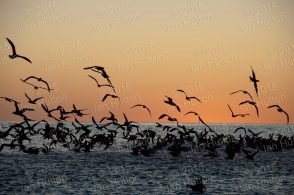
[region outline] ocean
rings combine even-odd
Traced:
[[[219,156],[215,157],[203,156],[208,152],[192,149],[181,153],[177,158],[173,156],[165,149],[158,150],[151,156],[145,156],[141,155],[135,156],[131,154],[131,145],[118,132],[115,143],[105,150],[103,146],[96,145],[90,153],[77,153],[57,145],[54,150],[46,154],[41,153],[37,155],[20,152],[16,149],[12,150],[5,148],[0,152],[0,194],[196,194],[185,185],[193,183],[200,175],[206,188],[205,194],[262,194],[266,195],[273,194],[294,194],[294,154],[293,150],[284,149],[278,152],[274,152],[269,149],[258,153],[253,160],[248,160],[242,152],[237,154],[233,160],[227,160],[224,145],[217,149]],[[210,124],[217,133],[232,134],[237,127],[242,126],[255,132],[263,132],[259,135],[266,138],[272,133],[293,136],[294,125],[266,125],[232,124]],[[155,128],[155,124],[140,124],[140,130],[150,128],[154,129],[159,134],[163,134],[162,130]],[[30,144],[37,147],[47,142],[37,137]],[[201,131],[205,127],[195,124],[184,124],[190,128]],[[9,124],[2,121],[1,126],[3,132]],[[242,132],[235,133],[237,138]]]

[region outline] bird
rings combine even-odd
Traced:
[[[231,95],[235,94],[239,92],[245,93],[244,94],[249,96],[253,102],[253,99],[251,95],[248,91],[244,90],[238,90],[236,91],[235,91],[229,94]]]
[[[251,68],[252,72],[252,76],[249,76],[250,81],[253,82],[256,94],[258,97],[258,88],[257,83],[260,82],[260,81],[256,79],[256,76],[254,71],[252,67]]]
[[[287,124],[289,124],[289,116],[287,112],[282,109],[279,105],[272,105],[267,107],[268,108],[273,108],[273,107],[277,108],[277,111],[280,112],[284,113],[286,115],[287,119]]]
[[[25,93],[25,95],[27,98],[29,103],[32,104],[36,104],[37,101],[41,99],[43,99],[43,97],[40,97],[33,100],[26,94],[28,93]]]
[[[178,124],[178,120],[175,118],[173,118],[166,114],[161,114],[163,115],[160,115],[158,119],[161,119],[166,117],[168,121],[172,122],[176,121]]]
[[[111,94],[107,94],[103,97],[102,102],[104,102],[107,98],[108,97],[116,98],[120,100],[119,96],[118,96]]]
[[[233,119],[234,118],[240,116],[240,117],[244,117],[250,114],[234,114],[230,106],[228,105],[229,108],[232,114]]]
[[[148,111],[150,116],[151,116],[151,112],[149,108],[145,105],[141,104],[137,104],[133,106],[130,108],[141,107],[142,107]]]
[[[259,150],[258,148],[256,152],[251,152],[247,150],[246,151],[243,147],[242,151],[246,154],[246,158],[250,160],[254,160],[254,156],[259,152]]]
[[[256,104],[256,102],[252,101],[250,101],[246,100],[248,101],[244,101],[240,103],[239,104],[239,105],[248,104],[253,105],[255,107],[258,118],[259,116],[259,112],[258,108]]]
[[[102,87],[111,87],[115,93],[115,89],[112,85],[108,84],[99,84],[99,81],[98,83],[97,78],[96,80],[93,76],[89,75],[88,76],[94,80],[99,88]]]
[[[89,69],[95,72],[100,73],[103,78],[107,79],[108,83],[111,85],[113,84],[111,83],[109,75],[107,74],[104,68],[105,67],[99,66],[89,66],[91,67],[86,67],[83,69],[87,70]]]
[[[6,38],[10,45],[12,49],[12,53],[13,54],[9,55],[9,58],[13,59],[17,58],[21,58],[25,60],[30,63],[32,63],[30,59],[24,56],[18,55],[16,52],[15,46],[13,42],[8,38]]]
[[[46,82],[43,78],[39,78],[34,76],[30,76],[25,79],[20,79],[21,81],[27,84],[31,85],[36,89],[40,88],[48,90],[49,92],[54,89],[51,89],[47,81]],[[45,84],[46,86],[46,88],[33,85],[33,84],[26,82],[31,79],[34,79],[38,81],[39,82],[41,82]]]
[[[180,112],[181,111],[179,106],[175,103],[174,104],[173,99],[167,96],[164,96],[168,99],[164,101],[166,104],[176,107],[176,109]]]
[[[194,96],[188,96],[186,92],[184,90],[180,89],[176,90],[185,94],[185,97],[187,101],[192,101],[190,100],[195,99],[201,103],[202,103],[200,99]]]
[[[199,121],[204,125],[209,128],[210,131],[213,131],[211,127],[206,124],[202,119],[198,113],[191,111],[188,112],[184,115],[193,114],[196,116],[198,116]]]
[[[111,117],[103,117],[100,121],[100,123],[104,121],[105,119],[111,121],[113,122],[111,123],[117,123],[118,121],[115,117],[115,115],[111,112],[109,110],[110,116]]]

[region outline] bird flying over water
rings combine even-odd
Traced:
[[[10,45],[12,49],[12,53],[13,54],[9,55],[9,58],[13,59],[17,58],[21,58],[25,60],[30,63],[32,63],[30,59],[24,56],[18,55],[16,52],[15,46],[13,42],[8,38],[6,38]]]
[[[257,83],[260,82],[260,81],[256,79],[256,76],[254,71],[252,67],[251,66],[252,72],[252,76],[249,76],[251,82],[253,82],[256,94],[258,97],[258,88]]]
[[[279,105],[270,105],[272,106],[268,106],[268,108],[273,108],[273,107],[277,108],[277,111],[280,112],[284,113],[286,116],[287,120],[287,124],[289,124],[289,116],[287,112],[282,109]]]

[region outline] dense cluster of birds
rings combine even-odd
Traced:
[[[293,149],[293,144],[286,144],[294,142],[294,136],[290,137],[283,135],[271,133],[268,138],[260,136],[261,132],[256,133],[251,130],[244,127],[237,127],[233,134],[219,134],[213,127],[209,126],[197,112],[189,111],[183,115],[194,115],[201,124],[201,131],[193,126],[180,124],[178,119],[167,114],[161,114],[158,118],[158,120],[166,119],[169,123],[157,123],[150,127],[145,127],[134,121],[129,120],[125,113],[123,113],[124,121],[120,123],[115,115],[109,111],[109,116],[102,117],[98,122],[92,115],[92,123],[82,123],[77,119],[89,114],[83,109],[79,109],[74,103],[70,109],[59,106],[50,108],[43,101],[41,108],[54,123],[49,122],[45,120],[36,121],[29,118],[27,114],[35,110],[31,108],[22,108],[20,102],[8,97],[0,97],[1,98],[14,105],[15,110],[12,114],[22,118],[21,122],[10,124],[0,131],[0,140],[2,143],[0,147],[0,153],[4,148],[13,149],[17,149],[22,152],[31,154],[48,153],[58,147],[62,147],[75,152],[89,152],[93,150],[95,146],[99,146],[106,150],[114,144],[119,134],[123,138],[130,147],[132,155],[136,155],[151,156],[164,149],[174,157],[179,157],[184,153],[192,150],[201,155],[213,158],[218,157],[220,151],[224,151],[227,159],[234,159],[236,155],[244,154],[247,159],[253,160],[255,155],[260,151],[281,151],[285,149]],[[114,92],[103,95],[102,102],[110,98],[120,100],[105,68],[101,66],[84,67],[84,71],[91,71],[92,75],[88,75],[91,80],[95,81],[98,88],[103,87],[109,88]],[[45,79],[34,76],[30,76],[24,79],[19,79],[25,84],[31,86],[36,90],[46,90],[49,94],[53,89]],[[241,92],[248,97],[248,100],[240,102],[240,105],[247,104],[251,105],[255,107],[257,116],[259,116],[259,112],[257,104],[254,100],[252,95],[247,90],[239,90],[231,93],[230,96]],[[21,58],[32,64],[29,58],[17,54],[15,47],[11,40],[7,38],[12,50],[11,59]],[[170,97],[165,95],[164,103],[180,112],[182,108]],[[195,181],[195,185],[186,185],[194,190],[202,192],[205,188],[201,177]],[[200,99],[193,96],[189,96],[183,89],[178,89],[177,92],[182,93],[187,101],[196,101],[202,103]],[[253,83],[256,94],[258,98],[258,81],[252,68],[252,74],[249,78]],[[43,97],[32,98],[29,94],[25,93],[28,104],[37,104]],[[143,108],[152,117],[151,111],[145,104],[135,104],[131,109]],[[278,105],[272,105],[267,108],[276,108],[278,112],[284,113],[289,125],[289,115]],[[32,142],[33,138],[45,140],[41,147],[33,146]],[[238,117],[245,117],[249,115],[248,113],[242,114],[235,114],[229,104],[228,106],[233,118]],[[94,73],[103,77],[106,82],[102,84],[95,78]],[[71,118],[72,122],[66,121]]]

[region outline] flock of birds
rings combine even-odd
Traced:
[[[13,149],[17,148],[22,152],[31,154],[48,153],[58,146],[66,148],[71,151],[78,152],[90,152],[96,146],[104,147],[105,150],[112,146],[120,135],[131,147],[131,154],[136,155],[151,156],[164,149],[174,157],[180,156],[184,153],[190,151],[192,147],[199,155],[214,158],[219,156],[219,152],[224,151],[227,159],[234,159],[236,155],[240,155],[243,152],[246,158],[252,160],[259,151],[264,151],[271,146],[273,151],[281,151],[285,149],[292,149],[294,145],[285,145],[285,143],[293,142],[294,136],[290,137],[283,135],[271,133],[268,138],[259,136],[262,132],[255,133],[251,130],[244,127],[238,127],[232,135],[219,134],[201,118],[197,112],[189,111],[183,115],[194,115],[204,125],[202,130],[197,129],[185,125],[181,125],[177,119],[167,114],[163,114],[159,116],[158,120],[167,119],[170,123],[156,123],[156,125],[150,128],[140,126],[137,122],[129,120],[123,112],[124,122],[120,123],[114,114],[109,111],[109,116],[102,117],[98,123],[92,115],[92,124],[81,123],[78,118],[88,115],[84,109],[79,109],[74,103],[71,109],[66,109],[60,105],[55,108],[50,108],[43,102],[41,107],[48,117],[57,122],[51,123],[45,120],[36,121],[29,118],[27,114],[35,110],[31,108],[21,108],[21,102],[8,97],[0,97],[15,106],[15,111],[11,113],[19,117],[23,120],[19,123],[9,124],[5,131],[0,131],[0,140],[4,141],[0,147],[0,153],[4,148]],[[104,67],[100,66],[90,66],[83,69],[90,72],[101,75],[105,80],[107,84],[100,84],[96,78],[92,75],[87,75],[96,83],[98,88],[103,87],[109,88],[114,92],[103,95],[102,102],[111,97],[120,101],[120,97],[116,95],[116,91]],[[34,76],[30,76],[24,79],[19,79],[26,85],[31,86],[36,90],[45,90],[49,92],[53,90],[48,82],[41,78]],[[256,110],[257,116],[259,116],[259,112],[257,104],[250,93],[244,90],[238,90],[230,94],[242,93],[250,99],[239,103],[240,105],[247,104],[254,106]],[[32,64],[31,59],[17,54],[13,42],[7,38],[12,50],[11,59],[21,58]],[[194,185],[188,185],[192,190],[202,192],[205,190],[201,177],[196,180]],[[181,112],[180,106],[170,97],[166,96],[164,103]],[[197,101],[201,103],[200,99],[194,96],[190,96],[182,89],[176,90],[185,96],[186,101]],[[258,81],[252,68],[252,76],[249,77],[254,86],[258,98]],[[26,92],[25,95],[29,104],[37,104],[43,97],[32,98]],[[288,124],[289,124],[289,115],[278,105],[272,105],[267,108],[276,108],[278,112],[284,113]],[[43,139],[44,141],[41,147],[31,146],[32,138]],[[139,108],[145,109],[151,117],[151,111],[146,105],[138,104],[131,107],[132,109]],[[245,117],[249,115],[248,113],[242,114],[235,114],[229,104],[228,106],[233,118],[238,117]],[[74,119],[72,123],[66,120],[70,118]]]

